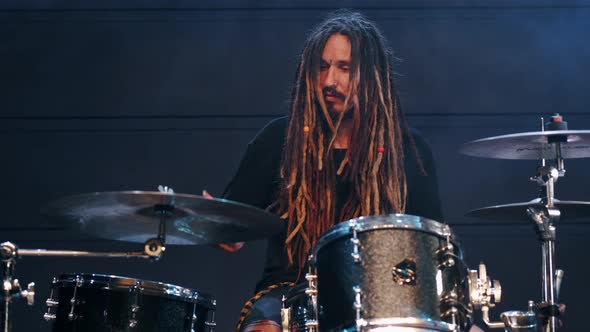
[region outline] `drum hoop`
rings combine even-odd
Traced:
[[[441,223],[434,220],[418,216],[406,214],[388,214],[384,215],[365,216],[342,222],[332,227],[323,235],[319,238],[313,249],[313,256],[317,258],[317,254],[322,247],[331,242],[342,237],[352,234],[351,226],[355,225],[356,233],[361,233],[369,231],[384,229],[395,229],[410,230],[428,233],[442,238],[450,237],[452,243],[458,246],[458,242],[457,238],[446,224]]]
[[[215,306],[214,302],[208,294],[204,294],[192,289],[166,283],[141,279],[111,275],[88,273],[66,273],[60,275],[53,283],[53,287],[74,287],[77,278],[81,278],[80,287],[85,288],[89,288],[111,290],[120,290],[127,291],[132,287],[137,286],[140,290],[140,294],[162,296],[176,299],[180,298],[194,300],[201,304],[214,308]]]
[[[306,291],[309,287],[309,286],[308,282],[301,282],[297,284],[296,284],[287,291],[285,295],[285,304],[289,305],[290,303],[301,296],[306,296],[305,290]]]

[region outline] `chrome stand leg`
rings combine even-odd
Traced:
[[[553,332],[557,331],[558,323],[558,317],[555,316],[553,312],[557,308],[555,289],[556,291],[555,282],[554,248],[554,241],[550,240],[542,243],[542,248],[543,264],[542,268],[543,272],[543,289],[541,309],[546,308],[550,314],[548,317],[547,322],[543,322],[543,330],[547,332]]]
[[[542,331],[547,332],[557,332],[558,320],[557,292],[555,280],[555,250],[556,228],[553,223],[558,221],[560,216],[560,211],[553,207],[545,207],[540,209],[528,208],[529,215],[535,223],[541,244],[542,266],[542,302],[538,304],[538,308],[542,315],[548,317],[542,321],[543,325]]]
[[[10,331],[9,320],[9,306],[10,302],[9,298],[5,297],[2,302],[2,331],[4,332],[8,332]]]
[[[16,257],[16,246],[9,242],[0,243],[0,254],[2,274],[2,283],[1,287],[2,297],[2,332],[9,332],[11,329],[9,317],[10,317],[10,304],[14,294],[13,285],[14,262]]]

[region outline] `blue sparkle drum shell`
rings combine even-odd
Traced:
[[[312,252],[312,264],[317,276],[319,331],[338,331],[359,329],[373,331],[393,328],[397,331],[456,331],[468,328],[471,322],[470,311],[466,304],[467,286],[466,282],[467,268],[463,261],[459,244],[447,225],[418,216],[398,214],[362,217],[343,222],[332,227],[319,239]]]

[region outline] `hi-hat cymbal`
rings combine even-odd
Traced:
[[[524,202],[492,206],[486,207],[473,210],[467,213],[466,216],[492,220],[531,220],[527,213],[527,207],[539,207],[543,206],[543,203],[539,197],[528,202]],[[554,204],[561,212],[560,220],[568,220],[585,218],[590,220],[590,202],[578,201],[561,201],[557,199],[554,199]]]
[[[151,238],[157,238],[161,220],[164,220],[165,228],[166,244],[179,244],[183,245],[239,242],[259,239],[273,235],[283,229],[283,222],[275,215],[255,207],[223,199],[209,199],[199,196],[184,194],[138,191],[123,191],[119,192],[100,192],[76,195],[62,198],[48,204],[42,210],[42,214],[51,220],[68,228],[75,229],[99,238],[142,243]]]
[[[565,159],[590,157],[590,130],[555,130],[557,131],[529,132],[498,136],[480,139],[465,144],[460,148],[461,153],[472,156],[501,159],[521,159],[528,160],[551,159],[556,158],[556,144],[550,142],[557,140],[561,142],[561,157]]]

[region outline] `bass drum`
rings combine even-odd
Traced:
[[[214,321],[215,301],[208,296],[191,289],[164,283],[102,274],[64,274],[52,281],[50,298],[46,301],[48,309],[44,319],[54,321],[53,332],[121,332],[134,331],[149,332],[154,331],[205,332],[215,325]]]
[[[470,310],[466,303],[468,267],[464,264],[459,246],[448,226],[435,221],[412,215],[392,214],[357,218],[336,225],[327,231],[318,241],[313,250],[312,264],[316,272],[317,284],[319,327],[321,331],[359,330],[368,331],[390,330],[400,331],[467,331],[471,323]]]

